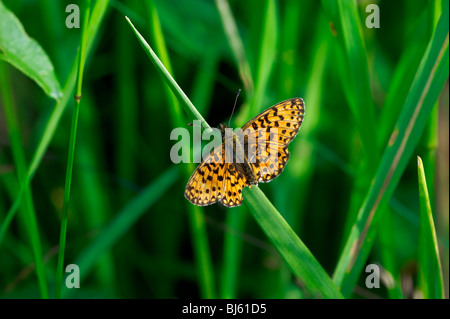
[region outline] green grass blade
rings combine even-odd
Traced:
[[[286,213],[284,216],[292,227],[296,227],[303,218],[306,212],[302,209],[307,201],[308,192],[300,192],[293,201],[289,189],[295,188],[300,190],[308,188],[314,173],[316,159],[313,151],[314,147],[312,141],[319,125],[321,109],[322,109],[324,90],[324,79],[326,74],[329,46],[328,29],[323,15],[318,21],[315,35],[316,43],[313,44],[315,54],[307,74],[308,83],[305,89],[304,99],[307,110],[306,118],[296,139],[291,145],[290,149],[293,157],[303,159],[300,161],[290,161],[286,168],[285,174],[282,174],[277,178],[282,180],[287,187],[276,187],[274,191],[276,195],[274,204],[282,211]],[[295,93],[291,92],[288,96]]]
[[[22,145],[22,140],[20,133],[19,124],[13,108],[13,101],[11,93],[11,88],[9,83],[8,70],[6,63],[0,61],[0,90],[3,104],[5,109],[6,121],[9,131],[15,168],[17,172],[17,177],[19,181],[23,181],[26,174],[26,163],[25,152]],[[21,219],[29,235],[30,244],[33,252],[41,298],[48,298],[48,290],[43,261],[41,242],[31,190],[30,185],[22,185],[24,190],[24,200],[23,202],[25,215]],[[2,224],[2,231],[0,234],[0,243],[6,231],[5,225],[9,225],[11,218]]]
[[[130,35],[128,28],[119,20],[114,24],[116,37],[114,44],[116,54],[114,59],[121,62],[114,64],[116,75],[114,80],[116,89],[116,93],[118,102],[114,112],[114,117],[117,128],[114,132],[117,142],[114,148],[115,165],[117,173],[123,181],[134,181],[138,175],[135,163],[139,153],[139,140],[136,129],[139,125],[139,94],[138,90],[139,84],[135,55],[136,49],[132,44],[135,40]],[[132,190],[126,187],[122,187],[119,192],[118,197],[120,203],[124,203],[132,197]],[[137,2],[132,2],[128,5],[133,6]],[[131,12],[131,8],[123,8]]]
[[[104,164],[106,154],[103,153],[101,146],[103,142],[100,137],[102,131],[101,124],[101,118],[98,114],[99,111],[90,94],[86,91],[83,95],[83,108],[79,115],[79,143],[77,143],[77,151],[75,155],[75,166],[77,169],[77,173],[74,178],[77,195],[82,204],[77,210],[77,218],[85,220],[84,229],[96,229],[107,222],[111,217],[114,212],[112,208],[113,204],[109,195],[111,190],[111,185],[104,183],[102,177],[107,169]],[[100,259],[93,276],[98,281],[101,286],[110,291],[116,287],[117,283],[111,280],[116,274],[116,265],[113,260],[112,251]],[[73,200],[71,207],[76,206],[77,201]]]
[[[419,269],[419,275],[420,287],[425,299],[440,299],[444,298],[444,285],[438,246],[430,201],[423,163],[420,157],[417,157],[418,163],[418,182],[419,188],[420,210],[419,241],[418,251]]]
[[[378,135],[379,139],[379,145],[383,146],[387,144],[390,135],[395,125],[396,120],[401,111],[402,105],[406,98],[410,87],[414,79],[415,73],[426,48],[428,38],[424,32],[420,32],[421,25],[418,25],[411,36],[413,39],[408,47],[406,47],[401,56],[393,74],[385,100],[379,116],[380,127],[380,131]]]
[[[249,61],[246,54],[242,39],[239,33],[236,22],[227,0],[216,0],[216,5],[221,18],[223,28],[230,47],[234,56],[239,74],[244,87],[246,102],[253,101],[254,93],[255,89]],[[239,266],[241,258],[242,246],[242,241],[233,233],[228,231],[224,233],[223,259],[223,263],[219,295],[223,298],[235,298],[237,290]],[[242,231],[245,226],[245,211],[240,207],[226,216],[226,228],[238,232]],[[246,103],[241,106],[241,111],[236,118],[235,122],[244,122],[249,112],[250,103]]]
[[[296,75],[301,67],[308,62],[305,61],[300,61],[296,58],[300,53],[302,49],[299,45],[299,43],[306,32],[310,32],[303,28],[303,20],[309,12],[309,8],[310,2],[300,2],[296,0],[288,0],[285,5],[284,12],[280,11],[279,46],[279,73],[276,72],[279,79],[279,87],[278,89],[280,96],[287,97],[298,96],[297,87],[298,86]],[[317,41],[323,40],[315,35],[314,39]],[[317,26],[319,24],[320,18],[318,20]]]
[[[212,259],[208,242],[208,238],[205,223],[204,211],[200,208],[189,204],[188,208],[189,212],[188,217],[190,222],[194,253],[196,257],[198,277],[200,282],[200,293],[203,298],[215,298],[215,290]],[[155,41],[156,49],[163,63],[169,74],[173,72],[169,56],[161,26],[157,9],[152,0],[148,2],[152,24],[152,34]],[[165,91],[167,99],[170,105],[170,112],[173,127],[182,127],[185,123],[181,108],[178,101],[168,85],[165,85]],[[184,167],[184,170],[187,180],[195,168],[192,163]]]
[[[137,30],[127,16],[125,17],[135,34],[144,50],[163,78],[167,83],[173,92],[177,97],[179,101],[183,101],[188,108],[201,123],[201,124],[205,129],[209,129],[210,127],[206,121],[201,114],[200,114],[187,96],[179,86],[165,67],[156,54],[147,42]]]
[[[76,59],[73,64],[72,69],[63,91],[63,95],[61,99],[59,99],[46,125],[29,165],[26,177],[22,183],[21,181],[21,187],[13,204],[9,210],[0,228],[0,245],[9,226],[21,201],[24,190],[30,183],[39,166],[52,139],[62,115],[75,87],[77,70],[78,59]],[[109,1],[107,0],[100,0],[95,3],[90,20],[88,35],[86,54],[90,52],[93,43],[101,22],[105,14]]]
[[[127,204],[97,235],[93,241],[79,254],[74,263],[78,265],[80,269],[80,281],[88,276],[98,260],[103,256],[103,254],[110,250],[115,243],[135,224],[144,213],[148,212],[149,208],[175,183],[179,176],[179,171],[177,167],[172,167],[163,173],[142,190],[131,200]],[[63,289],[63,298],[73,290]]]
[[[345,297],[350,295],[367,258],[375,235],[380,216],[399,181],[402,174],[419,140],[434,105],[449,74],[448,69],[449,62],[448,55],[449,33],[448,10],[444,10],[432,39],[422,60],[404,105],[396,126],[392,134],[387,148],[384,153],[373,183],[359,212],[357,220],[352,229],[340,258],[334,274],[334,282],[340,286]]]
[[[264,19],[259,52],[258,62],[255,79],[255,93],[251,101],[249,110],[250,114],[256,114],[264,108],[264,99],[267,93],[266,90],[274,64],[277,52],[278,38],[278,30],[277,7],[275,0],[266,0],[265,3]],[[243,111],[242,116],[248,118],[248,114]]]
[[[235,58],[238,71],[245,90],[245,98],[247,102],[253,100],[255,88],[254,87],[254,81],[251,72],[249,61],[246,55],[245,49],[237,27],[236,21],[232,13],[227,0],[216,0],[216,4],[229,45]],[[242,240],[233,233],[228,231],[224,233],[223,259],[223,265],[219,293],[221,298],[235,298],[237,289],[239,267],[241,258],[242,246]],[[226,215],[226,228],[238,232],[242,231],[245,226],[245,218],[246,214],[243,208],[241,207]],[[250,103],[246,103],[241,106],[241,111],[237,118],[236,122],[243,122],[249,112]]]
[[[70,135],[70,139],[68,147],[68,155],[63,204],[59,246],[57,267],[56,271],[55,298],[58,299],[61,297],[61,292],[64,268],[64,260],[66,237],[67,231],[68,213],[71,189],[72,176],[75,150],[78,121],[81,97],[83,73],[84,69],[86,53],[86,47],[88,36],[87,32],[88,30],[90,11],[91,1],[87,0],[85,4],[86,5],[85,12],[83,19],[83,25],[79,51],[78,56],[78,68],[76,90],[74,98],[74,105],[72,117],[72,121]]]
[[[168,51],[161,26],[157,9],[153,1],[149,1],[148,4],[152,23],[151,28],[152,35],[154,39],[155,45],[155,49],[160,57],[161,57],[161,61],[167,70],[169,74],[173,73]],[[172,123],[173,127],[181,127],[182,125],[186,125],[180,105],[174,94],[170,89],[170,87],[166,85],[165,88],[165,92],[168,100],[171,106],[169,110],[170,111]]]
[[[401,283],[401,272],[398,263],[398,256],[395,247],[395,233],[393,223],[393,218],[394,212],[389,206],[388,211],[384,213],[380,222],[381,227],[379,227],[377,240],[378,240],[377,244],[374,250],[378,248],[378,250],[381,260],[381,264],[385,273],[386,280],[382,281],[386,287],[389,299],[404,299],[405,297],[402,290]],[[382,275],[380,279],[384,279]]]
[[[236,234],[242,231],[245,225],[247,213],[241,206],[227,213],[226,218],[226,230],[224,235],[223,264],[220,281],[220,285],[219,298],[232,299],[239,297],[236,294],[238,290],[239,270],[242,252],[242,239]]]
[[[419,198],[420,202],[418,249],[417,260],[418,258],[418,285],[423,297],[427,299],[440,299],[445,298],[445,295],[441,263],[432,211],[436,212],[435,206],[436,200],[435,192],[439,187],[434,187],[436,184],[436,171],[438,140],[438,121],[439,101],[436,101],[427,124],[421,144],[425,149],[421,156],[422,158],[418,157]],[[429,29],[434,32],[442,12],[442,0],[437,0],[428,3]]]
[[[355,156],[354,165],[358,167],[358,172],[351,192],[351,196],[349,212],[344,229],[344,236],[348,234],[356,218],[357,212],[363,201],[377,168],[381,152],[377,142],[377,129],[375,125],[375,114],[369,74],[368,59],[361,21],[356,0],[323,0],[322,4],[329,17],[335,29],[335,45],[337,50],[334,54],[342,85],[349,106],[353,115],[354,121],[361,144],[361,150],[354,150],[363,154]]]
[[[43,89],[46,94],[55,99],[61,98],[62,94],[52,63],[47,55],[38,42],[30,38],[25,31],[21,23],[14,14],[5,7],[2,1],[0,1],[0,60],[4,60],[11,64],[33,80]]]
[[[205,217],[202,208],[194,206],[188,208],[190,227],[193,234],[193,244],[195,257],[198,263],[198,276],[200,279],[200,291],[202,297],[210,299],[215,298],[216,295],[212,259],[206,230]]]
[[[435,185],[436,165],[436,156],[438,145],[438,121],[439,101],[436,101],[435,105],[431,114],[430,119],[426,127],[422,143],[427,151],[422,154],[422,159],[425,164],[424,165],[425,172],[428,177],[428,185]],[[429,22],[430,28],[432,32],[435,30],[441,14],[442,0],[438,0],[433,2],[428,3],[428,15],[434,17]],[[435,187],[430,187],[428,191],[431,204],[431,209],[435,211],[434,207],[435,199]]]
[[[322,267],[303,243],[258,187],[251,187],[253,188],[244,190],[245,199],[244,203],[248,206],[254,218],[267,236],[272,242],[293,273],[300,282],[303,287],[310,293],[310,297],[315,298],[342,298],[341,294],[330,278]]]
[[[234,57],[237,64],[240,77],[243,83],[246,93],[250,98],[253,94],[254,88],[253,80],[249,64],[241,37],[240,37],[238,29],[227,0],[215,0],[218,11],[220,15],[222,24]]]
[[[334,14],[330,13],[331,18],[334,20],[338,38],[345,56],[347,74],[342,74],[343,78],[342,81],[347,83],[349,87],[348,93],[349,95],[348,100],[356,121],[367,163],[367,170],[373,174],[377,168],[379,154],[373,146],[376,145],[376,135],[374,110],[373,101],[371,90],[366,51],[362,33],[362,29],[356,1],[341,0],[323,1],[326,9]]]

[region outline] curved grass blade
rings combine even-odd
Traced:
[[[54,68],[49,58],[38,42],[28,36],[22,25],[15,15],[5,7],[1,0],[0,3],[0,59],[6,61],[18,69],[23,73],[32,79],[43,89],[46,94],[54,99],[59,99],[62,95],[61,89],[55,73]]]
[[[420,157],[417,157],[418,165],[418,182],[419,188],[420,210],[419,241],[418,247],[419,274],[420,288],[425,299],[440,299],[444,298],[444,290],[442,270],[441,266],[438,246],[428,190],[423,163]]]
[[[353,226],[335,271],[333,279],[346,297],[350,295],[371,249],[378,223],[389,199],[394,191],[407,164],[414,150],[418,143],[433,107],[449,74],[449,26],[448,3],[447,3],[430,43],[418,69],[415,78],[387,147],[382,158],[373,182],[358,215],[357,221]]]

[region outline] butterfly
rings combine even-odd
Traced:
[[[199,206],[205,206],[219,202],[228,207],[240,206],[243,200],[242,191],[245,186],[250,188],[260,182],[269,182],[281,174],[285,167],[290,155],[288,148],[289,143],[295,138],[303,121],[305,105],[302,98],[293,98],[274,105],[248,121],[241,129],[244,139],[240,139],[227,137],[225,125],[219,124],[222,137],[222,142],[221,146],[213,149],[199,165],[190,178],[185,189],[185,197],[192,203]],[[226,148],[227,142],[232,148],[233,161],[228,161]],[[243,161],[236,160],[240,155]]]

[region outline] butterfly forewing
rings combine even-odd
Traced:
[[[215,149],[212,154],[208,155],[199,165],[189,180],[185,189],[185,197],[194,204],[201,206],[211,205],[221,199],[224,191],[224,184],[227,167],[222,157],[223,157],[222,146]]]
[[[298,132],[302,123],[304,114],[304,101],[300,98],[294,98],[279,103],[266,110],[245,124],[242,128],[247,136],[248,134],[248,140],[252,143],[249,148],[256,157],[254,161],[250,160],[249,163],[255,174],[259,182],[268,182],[279,175],[283,170],[289,158],[288,144],[294,139]]]

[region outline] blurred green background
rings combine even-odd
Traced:
[[[218,204],[202,208],[195,207],[184,198],[184,188],[196,165],[170,162],[170,150],[176,141],[170,140],[170,133],[174,127],[186,127],[196,118],[174,98],[124,18],[128,16],[211,127],[228,122],[238,88],[242,90],[231,125],[239,126],[266,108],[288,98],[301,97],[305,100],[305,119],[299,134],[290,146],[291,156],[285,171],[270,183],[259,186],[331,277],[376,173],[380,174],[381,159],[400,116],[415,88],[412,81],[427,70],[419,64],[430,52],[426,49],[437,29],[445,1],[246,1],[178,0],[163,1],[91,1],[86,64],[84,70],[69,204],[64,263],[80,265],[80,289],[62,289],[62,297],[89,298],[297,298],[310,297],[248,211],[247,204],[230,210]],[[0,59],[0,227],[0,298],[54,297],[72,113],[77,52],[83,28],[67,28],[67,4],[76,3],[80,9],[80,27],[89,1],[23,0],[1,0],[3,4],[49,57],[63,95],[55,101],[27,73]],[[412,130],[418,142],[410,149],[401,178],[383,210],[366,264],[376,263],[381,266],[381,288],[369,290],[365,284],[367,273],[360,271],[345,298],[416,298],[436,296],[426,291],[432,278],[419,275],[423,261],[437,256],[429,248],[421,249],[421,228],[427,224],[421,219],[416,155],[423,158],[445,286],[445,295],[448,299],[449,253],[449,93],[447,73],[444,87],[430,85],[437,98],[425,106],[431,111],[421,118],[423,129]],[[367,28],[367,4],[379,5],[380,28]],[[14,215],[9,215],[31,165],[33,178]],[[446,52],[442,60],[448,65],[448,13]],[[38,60],[30,68],[41,68]]]

